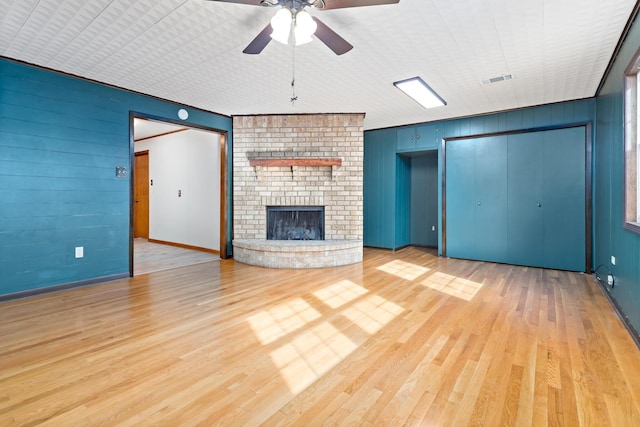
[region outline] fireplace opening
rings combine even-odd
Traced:
[[[324,240],[324,206],[267,206],[267,240]]]

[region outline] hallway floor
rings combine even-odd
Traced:
[[[140,238],[134,239],[134,275],[136,275],[202,263],[219,260],[219,255],[206,252],[150,242],[146,239]]]

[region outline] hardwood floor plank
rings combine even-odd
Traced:
[[[499,425],[507,426],[511,425],[515,425],[515,421],[517,420],[520,401],[519,400],[521,391],[523,375],[524,371],[523,367],[516,365],[511,365],[505,402],[502,412],[502,417]]]
[[[298,425],[528,425],[601,426],[640,425],[640,353],[593,278],[583,274],[436,257],[433,249],[409,248],[394,252],[366,248],[363,264],[316,270],[280,270],[259,268],[224,260],[160,271],[114,282],[0,303],[0,425]]]

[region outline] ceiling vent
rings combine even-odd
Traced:
[[[484,85],[491,84],[499,82],[513,79],[513,75],[510,73],[508,74],[504,74],[492,77],[482,79],[481,82]]]

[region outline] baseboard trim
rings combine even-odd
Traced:
[[[640,350],[640,336],[633,326],[629,321],[628,317],[624,314],[621,308],[617,302],[610,293],[605,284],[599,280],[593,275],[595,280],[599,284],[602,291],[607,299],[614,309],[618,317],[622,322],[625,327],[638,348]]]
[[[63,291],[72,289],[82,287],[118,280],[131,277],[128,273],[119,274],[99,277],[97,278],[74,282],[46,287],[27,290],[8,294],[0,295],[0,302],[25,298],[45,294]]]
[[[150,243],[154,243],[168,245],[188,249],[220,255],[220,251],[212,249],[195,246],[178,243],[172,242],[153,239],[147,239]]]

